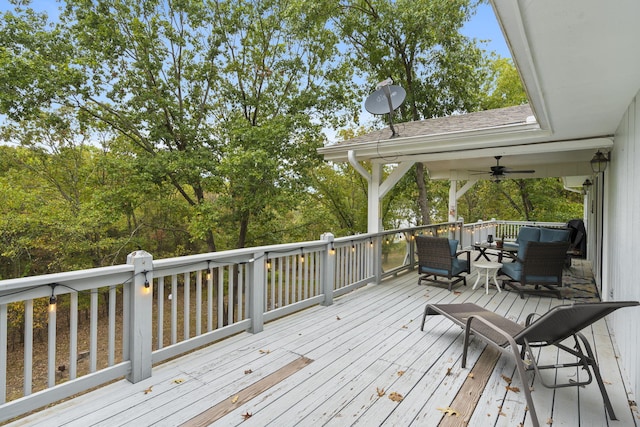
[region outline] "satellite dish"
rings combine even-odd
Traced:
[[[395,85],[388,86],[384,86],[369,95],[365,102],[365,109],[370,113],[376,115],[388,114],[398,108],[403,102],[406,96],[406,92],[402,87]],[[387,96],[387,92],[390,94]]]
[[[392,85],[393,81],[389,78],[377,84],[377,90],[367,97],[365,101],[365,109],[370,113],[376,115],[389,114],[390,127],[392,131],[392,137],[397,135],[393,126],[393,111],[397,109],[403,102],[406,96],[406,91],[401,87],[396,85]]]

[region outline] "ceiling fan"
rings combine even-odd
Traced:
[[[506,174],[515,173],[523,174],[534,173],[536,170],[513,170],[499,164],[499,162],[502,156],[495,156],[496,161],[496,165],[491,167],[490,172],[482,171],[473,171],[479,174],[484,174],[488,173],[494,181],[499,181],[502,179],[504,179]]]

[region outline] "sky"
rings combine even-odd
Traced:
[[[482,4],[478,6],[477,12],[463,28],[462,33],[467,36],[481,40],[488,40],[488,43],[481,45],[486,49],[498,53],[501,57],[510,58],[511,54],[508,48],[492,7],[490,4]]]
[[[483,46],[488,49],[496,52],[503,57],[512,57],[506,44],[492,8],[490,4],[483,3],[478,6],[477,12],[472,18],[464,27],[462,32],[466,35],[481,40],[488,40],[489,42]],[[56,15],[60,4],[54,0],[32,0],[31,5],[34,9],[47,11],[49,16]],[[0,11],[4,11],[8,9],[12,8],[8,0],[0,0]]]
[[[480,40],[487,41],[479,46],[489,51],[493,51],[502,57],[506,57],[510,58],[511,56],[496,18],[491,5],[486,3],[481,3],[478,7],[476,13],[467,24],[463,27],[462,32],[466,36]],[[57,1],[51,0],[32,0],[31,5],[34,9],[46,11],[50,17],[57,15],[57,11],[60,5]],[[364,99],[361,118],[360,119],[361,124],[371,124],[373,117],[368,117],[368,114],[364,108]],[[4,11],[13,7],[7,0],[0,0],[0,11]],[[328,132],[328,139],[335,140],[335,132]],[[0,123],[2,118],[0,115]]]

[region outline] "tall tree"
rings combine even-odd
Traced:
[[[203,238],[211,251],[216,250],[215,230],[237,230],[236,246],[245,246],[250,218],[258,214],[284,190],[301,187],[304,170],[318,160],[315,149],[321,142],[319,122],[326,116],[335,116],[345,98],[340,87],[348,69],[335,60],[338,37],[325,25],[327,17],[303,1],[202,1],[68,0],[59,23],[50,28],[45,16],[19,8],[5,15],[0,32],[1,71],[0,80],[0,111],[15,121],[32,119],[42,112],[56,110],[60,105],[74,109],[85,125],[101,124],[127,142],[140,171],[154,183],[171,185],[191,205],[190,228],[194,238]]]
[[[390,77],[407,91],[406,102],[399,108],[402,120],[418,120],[478,109],[481,85],[484,74],[482,53],[472,40],[461,34],[459,30],[473,12],[475,5],[469,0],[431,0],[418,2],[410,0],[338,0],[342,13],[335,23],[352,49],[354,62],[371,85]],[[419,192],[418,199],[423,223],[430,224],[430,212],[423,164],[417,163],[415,177]]]

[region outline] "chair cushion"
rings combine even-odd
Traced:
[[[519,282],[522,278],[522,264],[518,262],[514,263],[508,263],[504,264],[501,270],[503,274],[505,274],[515,281]],[[533,283],[557,283],[557,276],[527,276],[527,281]]]
[[[544,242],[567,241],[569,241],[570,235],[570,230],[561,229],[541,228],[540,231],[540,237],[539,241]]]
[[[501,271],[505,274],[511,278],[516,281],[520,280],[522,268],[522,264],[518,262],[514,262],[516,263],[506,263],[502,265]]]
[[[518,248],[517,257],[521,260],[525,260],[526,254],[527,246],[529,242],[527,241],[525,241],[520,244],[519,244]]]
[[[458,240],[449,239],[449,243],[450,251],[451,256],[455,256],[456,253],[458,248]]]
[[[456,259],[458,258],[452,260],[452,276],[455,276],[460,274],[466,271],[467,263],[466,264],[466,259]]]
[[[529,227],[525,226],[520,228],[516,242],[522,247],[523,242],[534,241],[539,241],[540,237],[540,228],[534,227]]]
[[[465,259],[461,259],[454,258],[452,261],[452,271],[451,275],[454,276],[460,275],[462,273],[467,271],[467,264]],[[419,274],[430,274],[448,277],[449,273],[446,269],[440,269],[423,266],[419,266]]]
[[[428,274],[442,276],[448,277],[448,273],[449,274],[447,270],[443,269],[432,268],[424,266],[420,266],[419,271],[420,274]]]

